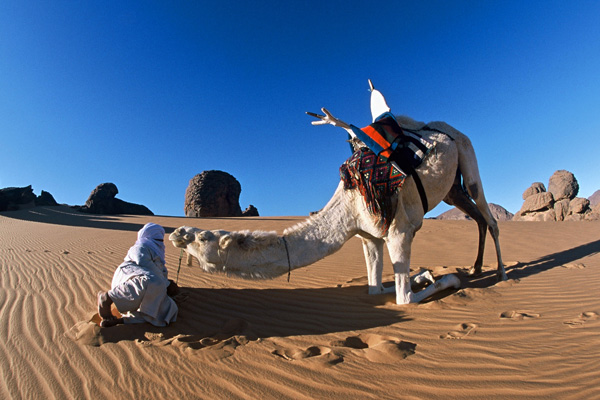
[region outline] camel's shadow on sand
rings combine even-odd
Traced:
[[[594,255],[600,253],[600,240],[598,240],[566,250],[550,254],[529,262],[521,262],[506,266],[506,271],[509,279],[521,279],[559,267],[572,263],[585,257]],[[496,273],[495,269],[488,269],[482,274],[475,277],[467,276],[466,272],[458,274],[463,288],[489,288],[497,283]]]
[[[113,327],[100,329],[104,342],[134,341],[147,340],[149,333],[160,335],[163,341],[176,337],[187,337],[188,342],[210,338],[222,338],[226,336],[244,335],[250,340],[274,337],[287,337],[301,335],[318,335],[338,332],[360,330],[395,324],[407,320],[402,309],[383,305],[387,302],[382,296],[369,296],[364,286],[349,286],[345,287],[277,289],[192,288],[188,287],[180,288],[180,295],[186,299],[179,303],[179,314],[176,322],[167,327],[154,327],[148,324],[132,325],[120,325]]]
[[[394,306],[395,294],[370,296],[367,292],[367,285],[361,283],[327,288],[264,289],[202,288],[181,287],[181,292],[185,300],[181,302],[178,320],[170,326],[162,328],[154,327],[148,324],[134,325],[124,325],[102,329],[103,342],[136,341],[147,341],[149,335],[159,335],[162,340],[185,339],[187,344],[196,343],[198,348],[204,347],[200,343],[207,339],[220,341],[227,337],[242,335],[250,340],[273,337],[287,337],[301,335],[317,335],[348,331],[355,331],[401,323],[410,320],[402,307]],[[594,241],[577,247],[545,256],[527,263],[519,263],[506,267],[509,279],[522,279],[579,260],[584,257],[600,253],[600,241]],[[490,268],[476,278],[460,272],[461,289],[483,289],[493,287],[497,282],[495,269]],[[448,289],[428,299],[424,303],[440,300],[455,294],[457,290]]]

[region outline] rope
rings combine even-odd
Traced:
[[[288,275],[287,279],[288,283],[290,281],[291,271],[291,265],[289,251],[287,241],[285,237],[283,236],[282,235],[282,240],[283,240],[286,252],[287,259],[288,263]]]
[[[176,284],[178,284],[179,273],[180,271],[182,258],[183,256],[183,249],[182,247],[180,254],[179,260],[179,264],[177,272]]]

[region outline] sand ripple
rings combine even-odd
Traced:
[[[487,249],[483,276],[471,280],[462,273],[475,258],[476,234],[475,224],[463,221],[425,221],[424,229],[416,236],[412,259],[414,270],[425,266],[437,275],[458,272],[462,283],[461,291],[448,291],[422,304],[399,307],[393,304],[393,296],[368,296],[360,241],[353,239],[339,252],[311,266],[293,272],[290,284],[284,277],[269,281],[248,281],[203,273],[196,267],[181,266],[180,282],[184,294],[179,298],[180,312],[177,323],[163,329],[145,325],[100,328],[95,310],[95,292],[108,287],[113,271],[135,239],[135,231],[147,221],[159,222],[170,230],[187,223],[205,228],[281,230],[298,222],[300,218],[195,219],[123,216],[117,217],[86,216],[62,207],[47,207],[0,214],[0,366],[2,377],[0,398],[110,399],[115,398],[247,399],[384,398],[430,399],[487,398],[510,399],[533,398],[600,398],[600,296],[600,224],[595,222],[561,224],[500,223],[503,252],[508,265],[509,282],[497,284],[494,279],[495,262],[492,248]],[[167,266],[174,277],[180,251],[167,246]],[[391,265],[386,259],[384,275],[387,285],[393,280]]]

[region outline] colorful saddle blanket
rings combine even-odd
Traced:
[[[366,148],[361,148],[354,153],[340,168],[340,175],[346,190],[358,188],[359,191],[364,199],[368,209],[371,214],[378,217],[382,226],[384,233],[388,230],[395,211],[395,202],[391,200],[394,192],[401,187],[405,180],[407,175],[397,169],[382,156],[378,156],[370,150]]]
[[[364,147],[356,151],[340,168],[340,175],[346,190],[357,188],[363,197],[370,213],[378,218],[384,233],[388,230],[395,213],[395,207],[396,203],[392,198],[395,191],[401,188],[405,180],[422,162],[433,146],[433,145],[414,132],[403,131],[396,123],[394,118],[394,124],[386,122],[384,129],[380,125],[373,127],[379,131],[384,130],[388,134],[394,125],[395,137],[390,139],[394,146],[389,146],[390,152],[382,152],[378,155],[368,148]]]

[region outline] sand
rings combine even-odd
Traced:
[[[461,273],[462,289],[446,291],[421,305],[395,306],[393,295],[368,296],[366,285],[366,272],[360,242],[354,237],[337,253],[306,268],[293,271],[289,284],[285,276],[270,281],[250,281],[205,273],[197,266],[182,266],[179,278],[181,289],[178,321],[165,329],[142,325],[99,328],[95,300],[97,291],[109,288],[113,271],[136,239],[136,232],[145,222],[157,222],[170,231],[184,224],[207,229],[263,229],[279,231],[300,221],[304,217],[195,219],[160,217],[83,215],[61,206],[0,213],[0,364],[1,370],[0,399],[150,398],[209,399],[509,399],[538,398],[567,399],[600,399],[600,222],[500,222],[502,249],[510,281],[498,283],[494,280],[495,256],[489,239],[483,276],[472,280]],[[436,276],[466,270],[475,259],[477,233],[475,222],[426,220],[413,245],[412,268],[429,267]],[[176,276],[180,251],[168,244],[166,258],[171,278]],[[385,260],[384,282],[393,282],[390,262]]]

